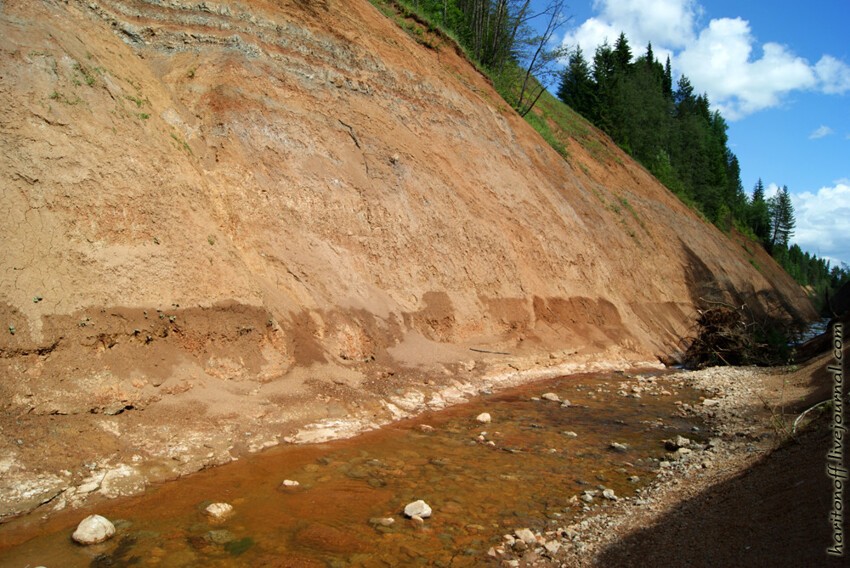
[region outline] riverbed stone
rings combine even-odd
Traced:
[[[299,482],[295,480],[285,479],[281,484],[285,487],[296,487],[301,486]]]
[[[77,528],[72,535],[72,539],[76,542],[83,545],[90,545],[103,542],[115,535],[115,527],[109,520],[100,515],[95,514],[87,517],[80,522]]]
[[[628,446],[626,444],[615,442],[611,442],[609,446],[612,450],[620,452],[625,452],[628,450]]]
[[[490,423],[492,419],[490,414],[486,412],[479,414],[476,418],[477,421],[481,423]]]
[[[233,514],[233,506],[227,503],[213,503],[208,506],[205,509],[206,514],[215,520],[222,520]]]
[[[550,392],[548,392],[543,394],[540,398],[549,401],[556,402],[560,402],[560,398],[556,393]]]
[[[432,508],[427,503],[422,500],[417,500],[406,505],[404,509],[404,514],[409,517],[419,517],[423,519],[431,516],[432,512]]]
[[[612,489],[607,489],[603,490],[603,497],[609,500],[616,501],[618,498],[615,493],[616,492]]]
[[[231,531],[223,529],[211,530],[204,535],[205,540],[213,544],[223,545],[235,541],[236,537]]]
[[[535,535],[530,529],[526,528],[522,528],[514,531],[516,537],[527,545],[536,544],[537,540]]]
[[[369,520],[369,523],[374,526],[388,527],[394,524],[395,520],[393,517],[374,517]]]

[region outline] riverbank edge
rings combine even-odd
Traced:
[[[436,411],[468,402],[474,397],[522,385],[563,376],[608,372],[660,371],[667,368],[657,361],[629,358],[607,353],[573,357],[570,361],[550,361],[541,365],[539,358],[512,358],[508,361],[491,360],[480,373],[468,372],[462,376],[445,378],[438,383],[429,381],[409,386],[399,394],[375,397],[359,410],[341,418],[309,419],[291,424],[268,423],[265,433],[254,428],[255,443],[240,446],[221,429],[211,428],[205,436],[188,435],[174,447],[182,447],[182,457],[163,451],[162,455],[152,454],[143,460],[137,453],[129,459],[91,455],[91,467],[86,476],[69,483],[63,483],[62,472],[39,471],[29,464],[24,464],[18,476],[7,475],[0,490],[0,504],[13,513],[0,516],[0,524],[37,518],[43,521],[64,510],[95,506],[100,501],[141,495],[151,485],[170,481],[213,467],[218,467],[264,450],[286,444],[310,444],[350,438],[431,411]]]
[[[702,433],[711,440],[685,459],[662,463],[655,477],[642,491],[639,498],[624,500],[587,512],[565,528],[549,533],[546,538],[556,538],[561,546],[555,554],[548,553],[540,547],[519,553],[503,546],[504,553],[496,555],[504,566],[514,568],[560,566],[588,568],[606,566],[605,552],[641,530],[655,525],[683,503],[714,487],[740,476],[791,440],[788,416],[777,415],[777,410],[800,402],[816,389],[811,383],[805,388],[784,388],[793,376],[807,376],[806,371],[791,367],[767,368],[743,367],[715,367],[697,371],[685,371],[667,376],[672,380],[681,380],[689,386],[706,393],[701,405],[683,405],[682,413],[697,416],[705,422],[708,431]],[[668,561],[675,558],[675,550],[665,550],[664,555]],[[779,381],[782,385],[778,398],[774,387]]]

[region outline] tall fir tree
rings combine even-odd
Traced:
[[[792,236],[795,228],[796,222],[793,206],[787,186],[783,186],[776,195],[768,200],[768,207],[770,215],[771,225],[770,246],[772,251],[778,247],[782,249],[787,248],[790,237]]]
[[[765,187],[760,177],[754,188],[752,197],[749,208],[748,221],[750,227],[755,235],[765,245],[769,244],[770,230],[770,214],[765,195]]]
[[[668,55],[664,69],[664,77],[662,85],[662,90],[665,97],[672,99],[673,94],[672,83],[672,72],[671,63],[669,55]]]
[[[563,71],[557,94],[558,98],[574,110],[587,118],[591,118],[596,106],[596,89],[591,75],[591,71],[588,63],[585,59],[581,48],[577,47],[570,55],[567,66]]]
[[[615,63],[618,71],[623,72],[627,71],[630,67],[632,56],[631,48],[627,38],[622,31],[615,43],[614,47]]]

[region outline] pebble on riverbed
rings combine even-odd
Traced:
[[[526,528],[516,529],[515,532],[516,538],[522,541],[527,545],[536,544],[537,540],[535,535],[530,529]]]
[[[549,401],[556,402],[560,402],[560,398],[556,393],[550,392],[548,392],[544,394],[539,398]]]
[[[105,541],[112,537],[115,533],[115,527],[109,520],[102,516],[94,514],[87,517],[80,522],[77,528],[72,535],[72,539],[76,542],[83,545],[90,545],[100,543]]]
[[[421,519],[430,517],[432,513],[432,508],[422,500],[417,500],[406,505],[404,509],[404,514],[410,518],[417,517]]]
[[[481,423],[487,423],[491,422],[491,416],[490,414],[485,412],[480,414],[476,417],[476,420]]]
[[[299,482],[295,480],[285,479],[281,484],[283,487],[292,488],[300,486]]]
[[[214,520],[222,520],[230,516],[233,512],[233,506],[226,503],[212,503],[205,508],[205,513]]]
[[[625,444],[620,443],[616,442],[611,442],[609,446],[612,450],[620,452],[624,452],[628,450],[628,446]]]
[[[394,524],[395,520],[393,517],[376,517],[370,519],[369,523],[374,526],[388,527]]]

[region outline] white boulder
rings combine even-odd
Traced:
[[[102,516],[94,514],[87,517],[80,522],[77,528],[72,535],[72,539],[79,544],[88,545],[97,544],[105,541],[112,537],[115,533],[115,527],[109,520]]]
[[[233,514],[233,509],[232,505],[225,503],[213,503],[206,507],[205,511],[207,515],[216,520],[222,520]]]
[[[422,500],[418,500],[408,504],[404,509],[404,514],[409,517],[419,517],[423,519],[431,516],[432,510],[430,506]]]

